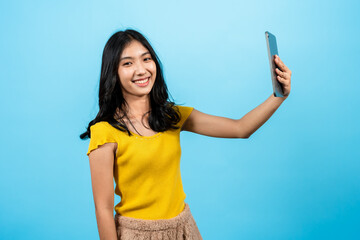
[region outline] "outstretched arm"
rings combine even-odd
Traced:
[[[276,70],[278,81],[281,83],[284,90],[284,98],[276,97],[272,94],[268,99],[240,119],[233,119],[210,115],[201,112],[194,109],[184,124],[182,130],[188,131],[212,137],[231,138],[248,138],[269,119],[282,103],[289,95],[291,87],[291,71],[285,65],[277,55],[275,61],[276,65],[281,69]]]

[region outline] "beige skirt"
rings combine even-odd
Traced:
[[[185,202],[185,207],[183,211],[178,215],[174,217],[169,219],[149,220],[145,220],[122,216],[118,214],[115,215],[115,221],[118,239],[119,240],[146,240],[144,239],[153,240],[202,240],[202,237],[190,210],[189,205]]]

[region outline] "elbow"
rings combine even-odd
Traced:
[[[247,139],[252,135],[243,134],[239,134],[234,138]]]
[[[239,130],[236,137],[239,138],[243,139],[247,139],[253,134]]]
[[[247,139],[252,135],[251,128],[246,125],[242,122],[241,123],[241,119],[239,119],[238,121],[237,119],[236,132],[236,137],[239,138],[243,139]]]
[[[111,215],[112,217],[113,213],[113,209],[111,208],[95,208],[95,213],[98,219],[99,218],[103,218],[103,217]]]
[[[250,132],[242,132],[241,134],[240,132],[240,137],[238,138],[246,139],[251,138],[249,137],[253,134]]]
[[[95,203],[95,212],[100,214],[104,213],[113,212],[114,205],[110,202],[106,203],[98,204]]]

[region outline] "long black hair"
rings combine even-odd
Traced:
[[[123,96],[121,88],[121,83],[118,74],[118,68],[121,55],[125,47],[133,41],[139,41],[149,52],[156,65],[156,78],[150,94],[150,106],[151,108],[148,119],[150,128],[157,132],[162,132],[171,129],[179,129],[176,125],[180,120],[180,113],[174,102],[169,100],[169,93],[163,76],[162,65],[160,60],[146,38],[140,33],[132,29],[127,29],[124,31],[118,31],[111,36],[105,45],[102,57],[101,71],[99,91],[99,111],[96,117],[89,123],[86,131],[80,135],[81,139],[91,138],[90,127],[96,123],[102,121],[106,121],[114,127],[124,132],[127,132],[130,137],[132,135],[122,118],[127,117],[126,112],[127,103]],[[121,110],[122,114],[119,119],[115,119],[118,110]]]

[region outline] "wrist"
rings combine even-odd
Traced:
[[[275,93],[273,93],[272,96],[278,99],[284,100],[288,98],[286,97],[290,96],[288,95],[282,97],[279,97],[275,96]]]

